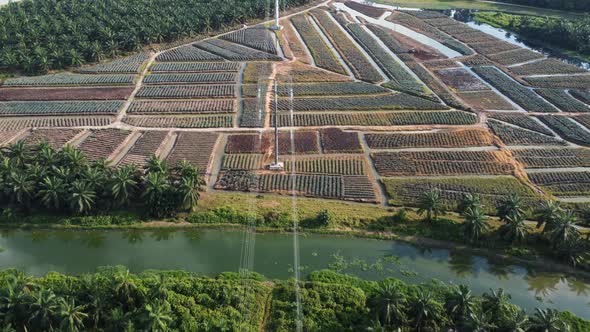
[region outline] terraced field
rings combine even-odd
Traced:
[[[92,161],[103,158],[116,165],[143,165],[152,154],[174,165],[182,159],[194,164],[207,176],[210,190],[255,191],[364,202],[413,206],[419,194],[430,188],[440,188],[445,201],[452,209],[465,192],[479,192],[486,203],[494,204],[509,192],[519,192],[528,204],[535,204],[543,194],[563,198],[590,196],[590,73],[583,69],[500,40],[435,11],[405,12],[347,2],[314,7],[281,20],[284,28],[279,35],[260,24],[161,51],[148,51],[67,73],[5,79],[0,86],[0,146],[23,139],[28,144],[48,143],[58,149],[70,143],[86,153]],[[275,152],[286,168],[282,171],[269,171]],[[416,36],[391,29],[391,22],[414,32]],[[274,123],[280,132],[275,146]]]

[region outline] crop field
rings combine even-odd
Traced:
[[[590,146],[590,132],[584,128],[579,124],[570,118],[562,116],[539,116],[540,119],[559,135],[563,138],[569,141],[585,146]]]
[[[183,132],[179,132],[174,145],[166,160],[173,166],[182,160],[186,160],[198,168],[203,173],[207,172],[207,170],[213,150],[218,138],[218,134],[214,133]]]
[[[84,151],[91,161],[106,158],[116,166],[135,164],[141,168],[152,155],[167,161],[171,167],[183,159],[195,165],[215,183],[205,190],[235,190],[305,196],[380,204],[387,195],[392,204],[414,206],[419,195],[432,188],[440,188],[445,203],[454,208],[465,192],[479,193],[489,210],[510,192],[520,193],[526,207],[539,203],[539,192],[560,197],[590,195],[590,163],[590,71],[498,39],[437,11],[388,10],[347,0],[344,4],[318,5],[282,18],[282,31],[270,31],[266,23],[227,30],[221,35],[190,35],[191,41],[186,44],[171,42],[167,38],[132,55],[64,71],[47,70],[43,76],[20,76],[19,72],[0,79],[0,144],[21,140],[31,144],[44,141],[58,149],[69,143]],[[269,170],[276,149],[285,169],[281,171]],[[387,23],[384,19],[422,34],[419,38]],[[217,17],[210,22],[212,32],[226,17]],[[275,148],[274,120],[280,128]]]
[[[370,154],[378,173],[382,176],[388,177],[399,176],[439,176],[462,175],[509,175],[514,171],[514,167],[508,162],[504,153],[496,151],[425,151],[417,152],[406,151],[402,152],[377,152]]]
[[[541,187],[547,192],[557,196],[585,196],[590,195],[590,172],[546,172],[541,173],[532,173],[528,175],[532,182]]]
[[[511,126],[495,120],[489,120],[488,124],[496,136],[497,135],[504,144],[511,146],[521,146],[556,145],[566,145],[566,142],[550,136],[542,134],[538,132],[514,126]]]
[[[289,114],[279,114],[278,122],[279,126],[284,127],[290,126],[303,127],[330,126],[401,126],[424,125],[466,125],[475,124],[476,121],[475,114],[457,111],[450,111],[448,112],[403,112],[369,113],[364,114],[352,113],[321,113],[293,114],[292,118]]]
[[[89,161],[95,161],[102,158],[107,159],[110,157],[112,153],[122,146],[124,142],[130,134],[130,132],[117,129],[106,129],[102,130],[95,130],[76,147],[82,152],[83,152]]]
[[[487,131],[479,130],[458,130],[454,131],[446,131],[419,133],[402,133],[380,134],[365,134],[368,146],[372,149],[386,149],[409,148],[428,148],[426,147],[443,148],[472,147],[479,146],[489,146],[493,144],[493,138]]]
[[[147,159],[152,155],[154,155],[168,134],[166,131],[148,131],[143,133],[131,148],[119,162],[118,165],[126,165],[133,164],[142,168],[146,163]]]
[[[133,91],[133,87],[92,87],[88,88],[46,88],[42,89],[34,88],[0,88],[0,101],[61,101],[84,100],[124,100],[128,98]]]
[[[535,149],[513,150],[512,153],[515,157],[517,161],[524,165],[525,168],[562,168],[585,167],[590,167],[590,150],[581,148],[572,148],[566,149],[562,148],[560,149]]]
[[[508,195],[512,193],[516,193],[523,197],[526,204],[525,207],[536,205],[540,202],[540,197],[538,197],[532,189],[524,185],[515,178],[506,176],[499,176],[491,178],[466,177],[456,178],[443,178],[413,179],[393,178],[383,179],[384,184],[392,205],[403,206],[415,206],[421,194],[435,188],[440,190],[443,200],[448,209],[453,210],[457,209],[465,194],[477,194],[481,199],[483,204],[491,211]]]
[[[82,130],[76,129],[34,129],[24,138],[25,144],[34,144],[45,143],[49,145],[54,148],[59,149],[78,135],[83,132]]]
[[[235,112],[235,101],[231,99],[214,99],[212,100],[197,100],[175,101],[134,101],[127,111],[128,114],[139,115],[162,114],[200,114],[231,113]]]
[[[123,106],[123,102],[116,101],[100,102],[84,102],[76,101],[56,102],[10,102],[0,103],[0,116],[28,116],[35,115],[39,116],[60,115],[103,115],[116,114],[119,109]]]

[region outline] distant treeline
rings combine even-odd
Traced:
[[[85,63],[91,63],[126,52],[138,51],[143,45],[154,43],[170,42],[237,25],[252,19],[262,19],[273,15],[274,11],[268,0],[241,0],[237,1],[217,0],[110,0],[95,1],[76,0],[26,0],[12,3],[0,8],[0,69],[7,71],[19,70],[28,73],[43,73],[49,70],[80,66]],[[287,8],[302,5],[311,0],[284,0],[280,2]]]
[[[490,24],[496,26],[515,32],[522,36],[554,46],[573,51],[586,55],[590,55],[590,15],[582,19],[576,20],[558,19],[554,18],[520,15],[516,15],[494,12],[478,12],[475,17],[477,21]]]
[[[522,5],[532,6],[544,8],[556,9],[573,11],[580,10],[586,11],[590,11],[590,0],[497,0],[497,1],[515,4]]]

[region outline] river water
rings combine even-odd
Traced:
[[[553,307],[563,310],[569,310],[582,317],[590,318],[590,307],[588,301],[590,284],[558,273],[549,273],[531,270],[524,267],[493,262],[483,257],[439,249],[425,249],[401,242],[318,235],[302,235],[300,241],[300,260],[302,277],[311,271],[327,268],[339,262],[346,262],[349,267],[343,271],[371,279],[394,277],[413,283],[418,283],[434,279],[457,284],[468,284],[478,295],[492,288],[503,288],[512,295],[512,302],[530,310],[536,307]],[[213,276],[225,271],[239,271],[243,235],[241,231],[217,230],[91,231],[19,231],[4,231],[0,240],[0,268],[17,268],[32,275],[42,275],[50,271],[74,274],[94,271],[98,266],[113,265],[124,265],[134,272],[139,272],[149,269],[180,269]],[[292,236],[288,234],[257,234],[253,265],[255,271],[268,277],[285,279],[293,276],[293,247]]]

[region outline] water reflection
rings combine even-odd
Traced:
[[[151,238],[158,242],[171,240],[175,236],[176,232],[176,230],[169,228],[160,228],[162,229],[157,229],[153,230],[150,234]]]
[[[38,243],[39,244],[45,242],[49,237],[49,232],[45,230],[38,230],[34,229],[29,232],[31,241],[34,243]]]
[[[504,280],[509,280],[511,276],[515,273],[514,269],[512,265],[507,263],[500,259],[488,259],[488,271],[492,274],[499,279]]]
[[[64,243],[69,243],[76,239],[76,233],[71,231],[59,231],[55,233],[55,236],[56,238]]]
[[[191,242],[196,243],[200,240],[202,236],[202,232],[200,230],[188,229],[189,230],[184,230],[183,233],[184,237]]]
[[[473,255],[467,254],[463,252],[457,251],[450,251],[449,256],[449,261],[448,261],[450,268],[458,277],[465,278],[473,276],[475,263]]]
[[[87,232],[82,232],[79,237],[80,241],[85,247],[95,249],[103,248],[106,240],[106,232],[102,231],[91,231]]]
[[[567,281],[568,286],[571,292],[572,292],[579,296],[587,296],[590,289],[590,285],[584,282],[574,278],[568,278]]]
[[[558,290],[558,285],[563,277],[557,274],[547,273],[542,275],[532,273],[534,274],[527,274],[524,278],[528,285],[528,291],[534,293],[538,297],[547,297]]]
[[[143,230],[133,229],[129,229],[122,234],[122,237],[130,244],[138,244],[142,243],[145,235],[145,231]]]

